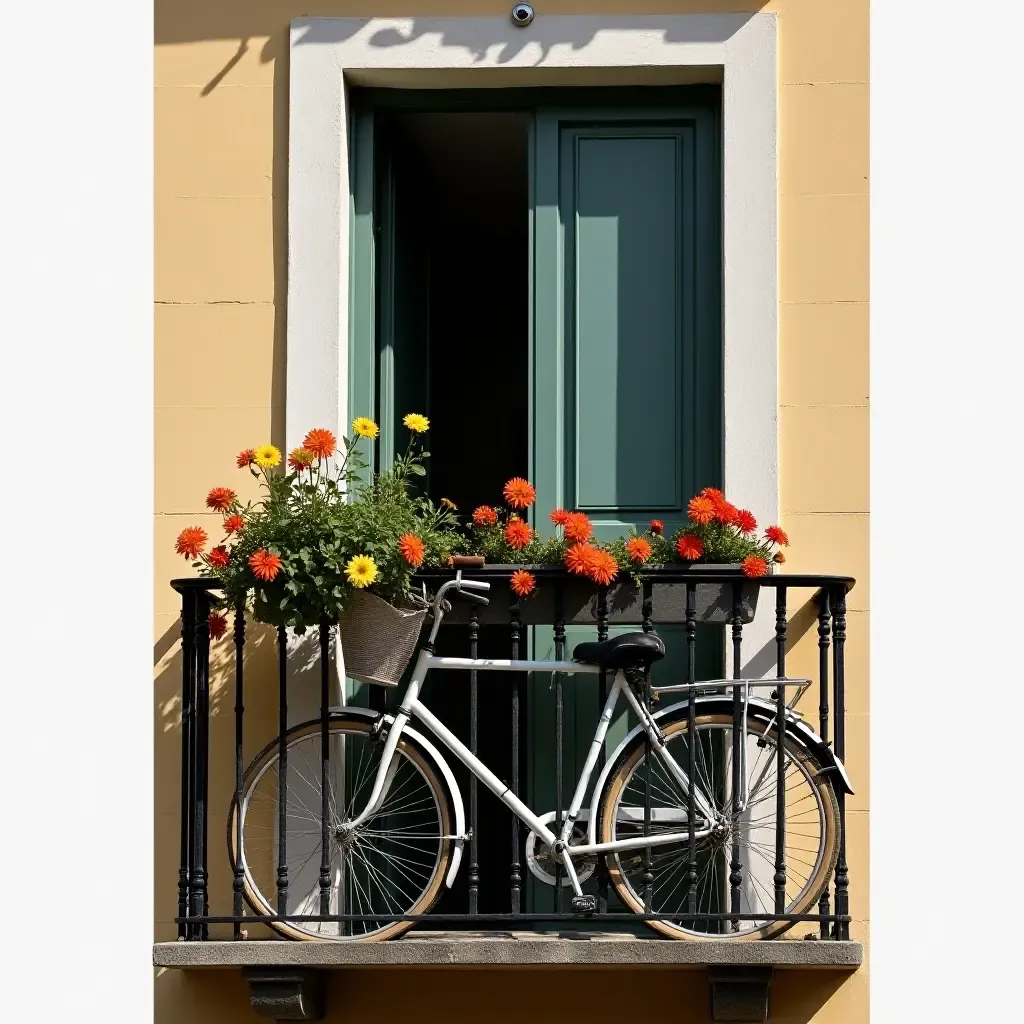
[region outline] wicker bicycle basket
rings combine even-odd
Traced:
[[[415,650],[427,612],[426,608],[411,607],[397,608],[379,597],[364,591],[358,591],[349,596],[339,617],[339,630],[343,654],[345,675],[359,681],[396,688]]]

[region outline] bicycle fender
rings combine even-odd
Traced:
[[[438,749],[421,733],[407,723],[402,732],[402,736],[407,737],[417,745],[432,762],[447,783],[449,795],[455,818],[454,827],[456,836],[451,863],[445,878],[446,888],[451,888],[457,875],[463,854],[466,834],[466,818],[461,793],[452,770]],[[364,718],[371,722],[375,722],[382,717],[389,724],[394,723],[394,715],[384,714],[368,709],[347,706],[339,709],[348,714]]]
[[[833,775],[832,784],[842,792],[852,795],[854,791],[844,766],[830,746],[803,720],[787,710],[786,725],[817,758],[825,771]],[[600,798],[609,775],[628,746],[644,732],[638,723],[619,744],[608,758],[592,790],[594,806]],[[694,702],[699,712],[733,714],[733,701],[731,697],[716,695],[696,697]],[[759,721],[770,723],[777,717],[776,703],[763,698],[751,697],[748,702],[748,711]],[[689,702],[683,701],[664,708],[652,716],[655,721],[673,716],[687,708]],[[588,843],[597,843],[597,809],[595,805],[588,824]]]

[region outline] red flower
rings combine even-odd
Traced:
[[[752,513],[747,510],[738,510],[736,513],[734,523],[743,534],[749,534],[755,531],[757,527],[757,523],[755,518]]]
[[[248,563],[254,575],[259,579],[265,582],[270,582],[277,576],[282,566],[280,557],[261,548],[250,556]]]
[[[245,468],[253,463],[255,456],[255,449],[248,448],[241,451],[237,457],[236,463],[239,468]]]
[[[309,431],[303,440],[302,447],[319,458],[329,459],[336,449],[336,437],[331,431],[321,428],[316,428]]]
[[[625,548],[631,559],[636,562],[641,564],[647,561],[653,552],[650,543],[642,537],[634,537],[625,542]]]
[[[206,498],[206,506],[219,512],[226,511],[234,501],[236,497],[236,492],[230,488],[224,487],[216,487],[211,489]]]
[[[676,550],[681,558],[692,561],[699,559],[703,554],[703,544],[700,538],[688,534],[684,534],[678,538],[676,545]]]
[[[711,499],[714,503],[718,504],[725,501],[725,495],[721,490],[713,487],[705,487],[700,491],[700,496]]]
[[[690,518],[700,525],[708,525],[715,517],[716,510],[715,503],[709,498],[699,496],[690,499],[688,506],[688,513]]]
[[[557,526],[565,526],[569,518],[569,513],[563,509],[559,508],[552,511],[549,515],[551,522]]]
[[[504,485],[503,492],[504,497],[511,507],[519,509],[524,509],[530,506],[536,500],[536,491],[532,484],[522,478],[516,477],[511,479]]]
[[[786,560],[784,553],[781,551],[777,551],[773,557],[773,561],[778,564],[783,564]]]
[[[398,545],[399,551],[403,557],[412,567],[417,568],[423,563],[425,555],[425,547],[423,541],[413,533],[405,533],[399,538]]]
[[[788,536],[778,525],[766,527],[765,536],[770,542],[784,546],[789,546],[789,541]]]
[[[517,517],[512,517],[506,526],[505,531],[505,538],[510,545],[517,550],[525,548],[530,542],[532,538],[532,531],[528,524]]]
[[[768,565],[763,557],[752,555],[745,558],[741,564],[741,568],[744,574],[749,577],[759,577],[768,574]]]
[[[497,521],[497,512],[490,506],[483,505],[476,508],[472,514],[473,522],[478,526],[493,526]]]
[[[587,575],[593,582],[605,586],[611,583],[618,573],[619,569],[618,563],[610,553],[601,549],[595,549],[588,568]]]
[[[229,534],[241,533],[245,525],[245,521],[241,515],[236,513],[225,518],[223,525],[225,531]]]
[[[664,524],[661,520],[655,519],[650,521],[650,529],[653,534],[658,535],[662,535],[664,528]]]
[[[510,587],[515,594],[520,597],[525,597],[532,593],[536,586],[536,579],[534,575],[528,571],[524,570],[517,570],[512,575],[510,579]]]
[[[176,552],[188,558],[197,558],[202,551],[207,541],[207,533],[202,527],[190,527],[182,530],[176,539]]]
[[[578,512],[569,513],[564,526],[565,538],[574,543],[587,541],[592,535],[593,529],[589,519],[584,513]]]
[[[304,448],[300,447],[292,450],[288,458],[288,466],[296,472],[300,472],[309,467],[317,459],[313,452]]]
[[[596,550],[592,545],[585,543],[576,543],[569,548],[564,559],[566,567],[573,573],[580,575],[588,575]]]
[[[222,568],[228,565],[229,561],[229,553],[225,547],[222,545],[213,548],[209,554],[207,559],[209,564],[216,568]]]
[[[223,614],[215,613],[211,613],[208,619],[208,624],[209,636],[213,639],[218,639],[227,633],[227,622],[226,618]]]

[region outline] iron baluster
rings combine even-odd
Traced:
[[[739,843],[739,805],[742,783],[740,776],[741,746],[743,731],[743,707],[741,686],[733,686],[732,768],[731,773],[732,854],[730,876],[730,911],[734,914],[741,914],[741,895],[742,873]],[[736,581],[733,585],[732,641],[733,647],[733,678],[742,679],[742,584]],[[734,932],[739,930],[739,918],[733,918],[732,925]]]
[[[321,620],[319,628],[319,637],[321,680],[320,734],[321,744],[321,858],[319,879],[320,901],[320,913],[327,916],[330,911],[330,871],[331,857],[329,827],[330,805],[330,750],[329,727],[329,659],[330,625],[326,620]]]
[[[555,812],[556,818],[554,832],[559,836],[562,826],[563,740],[564,717],[562,680],[560,673],[554,673],[555,702]],[[562,660],[564,656],[565,640],[563,593],[561,584],[556,582],[554,592],[555,620],[553,630],[555,653],[555,660]],[[562,884],[562,869],[560,857],[553,857],[555,870],[554,911],[561,914],[562,904],[561,892]]]
[[[818,617],[819,679],[819,728],[821,737],[827,744],[829,733],[829,653],[830,611],[829,594],[827,589],[821,589],[817,594],[819,612]],[[830,914],[830,895],[827,883],[819,900],[819,913],[824,919]],[[827,940],[829,933],[829,926],[827,921],[823,919],[820,925],[820,937]]]
[[[609,881],[607,871],[607,862],[604,854],[598,854],[596,866],[598,913],[607,913]],[[597,625],[599,642],[608,639],[608,621],[607,588],[601,587],[598,594],[597,611]],[[599,674],[598,699],[598,706],[603,709],[607,696],[607,675],[603,668]],[[602,744],[599,759],[598,770],[604,767],[606,756],[606,744]]]
[[[513,673],[511,699],[511,766],[512,792],[518,795],[520,782],[519,778],[520,708],[521,673]],[[521,910],[522,878],[520,856],[520,829],[519,820],[516,815],[511,814],[512,842],[512,856],[510,874],[510,901],[512,914],[517,915]],[[516,661],[520,656],[521,627],[519,598],[513,596],[510,606],[510,624],[511,658]]]
[[[834,594],[833,633],[833,692],[835,735],[834,749],[837,757],[842,763],[845,759],[845,674],[844,653],[846,630],[846,599],[845,588],[839,587]],[[837,917],[841,918],[849,915],[849,876],[846,852],[845,792],[837,785],[836,792],[840,818],[840,838],[839,853],[835,871],[835,909]],[[839,939],[849,939],[849,921],[837,920],[835,927],[835,936]]]
[[[470,773],[470,816],[472,837],[470,843],[470,859],[467,876],[468,888],[469,914],[476,915],[479,911],[478,905],[480,876],[478,851],[479,847],[478,791],[476,776]],[[470,749],[475,756],[478,752],[478,674],[476,670],[470,670]],[[479,619],[476,604],[472,604],[469,613],[469,639],[470,657],[474,659],[478,658]]]
[[[785,760],[786,722],[786,699],[785,688],[780,682],[776,691],[776,816],[776,841],[774,883],[775,887],[775,912],[779,915],[785,914],[786,890],[786,871],[785,852],[786,830],[785,815],[786,811]],[[776,620],[777,678],[784,679],[786,672],[787,608],[787,587],[779,586],[776,591]]]
[[[278,823],[278,862],[276,879],[277,897],[277,912],[282,917],[287,914],[287,895],[289,880],[287,861],[287,794],[288,752],[286,738],[288,723],[287,688],[287,630],[283,626],[278,628],[279,714],[278,756],[279,766]]]
[[[245,633],[245,601],[239,601],[235,610],[233,637],[235,650],[235,860],[233,884],[233,914],[236,919],[233,929],[233,937],[237,940],[241,938],[241,919],[244,913],[243,895],[244,879],[241,852],[241,810],[244,763],[244,689],[243,672]]]
[[[696,755],[697,738],[696,731],[696,706],[693,691],[688,691],[687,717],[688,757],[687,776],[688,780],[687,797],[688,856],[687,871],[687,912],[693,914],[697,913],[697,867],[695,825],[696,809],[695,805]],[[696,671],[696,584],[686,583],[685,631],[687,646],[687,683],[692,685],[695,681]],[[709,797],[715,799],[712,792]]]
[[[644,837],[650,837],[651,815],[651,759],[652,751],[650,731],[645,728],[644,792]],[[652,847],[646,845],[644,849],[643,870],[643,901],[645,913],[651,913],[654,877],[653,872]],[[651,710],[651,690],[648,670],[647,676],[644,681],[644,709],[649,717]]]
[[[182,648],[182,690],[181,723],[182,739],[181,784],[180,861],[178,881],[178,922],[177,936],[179,940],[192,939],[192,928],[186,920],[190,912],[191,856],[191,824],[194,814],[194,710],[196,602],[194,590],[184,589],[180,591],[182,600],[181,628]]]
[[[194,747],[195,811],[192,825],[193,859],[190,892],[193,917],[204,917],[208,914],[207,827],[208,796],[209,728],[209,634],[210,594],[204,590],[196,595],[195,641],[196,693],[194,728],[195,738]],[[208,924],[198,926],[198,936],[202,939],[208,938]]]

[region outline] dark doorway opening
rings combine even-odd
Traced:
[[[464,520],[478,504],[500,504],[502,486],[511,476],[528,476],[529,326],[529,116],[523,113],[381,112],[377,130],[378,202],[381,218],[378,324],[381,362],[378,406],[382,422],[393,424],[395,447],[404,447],[406,434],[400,420],[407,411],[424,411],[430,419],[427,489],[434,500],[453,500]],[[479,912],[509,912],[513,825],[511,814],[481,785],[478,797],[479,834],[467,846],[454,890],[442,894],[436,913],[467,913],[475,856]],[[478,685],[478,731],[481,757],[499,777],[512,782],[511,675],[482,673]],[[431,672],[424,692],[431,708],[465,743],[470,743],[470,679],[466,672]],[[479,630],[478,654],[485,657],[510,657],[512,644],[506,627],[484,627]],[[464,656],[469,653],[465,625],[441,629],[437,653]],[[522,697],[519,755],[521,790],[525,792],[526,685],[521,679]],[[468,805],[470,774],[449,757]]]

